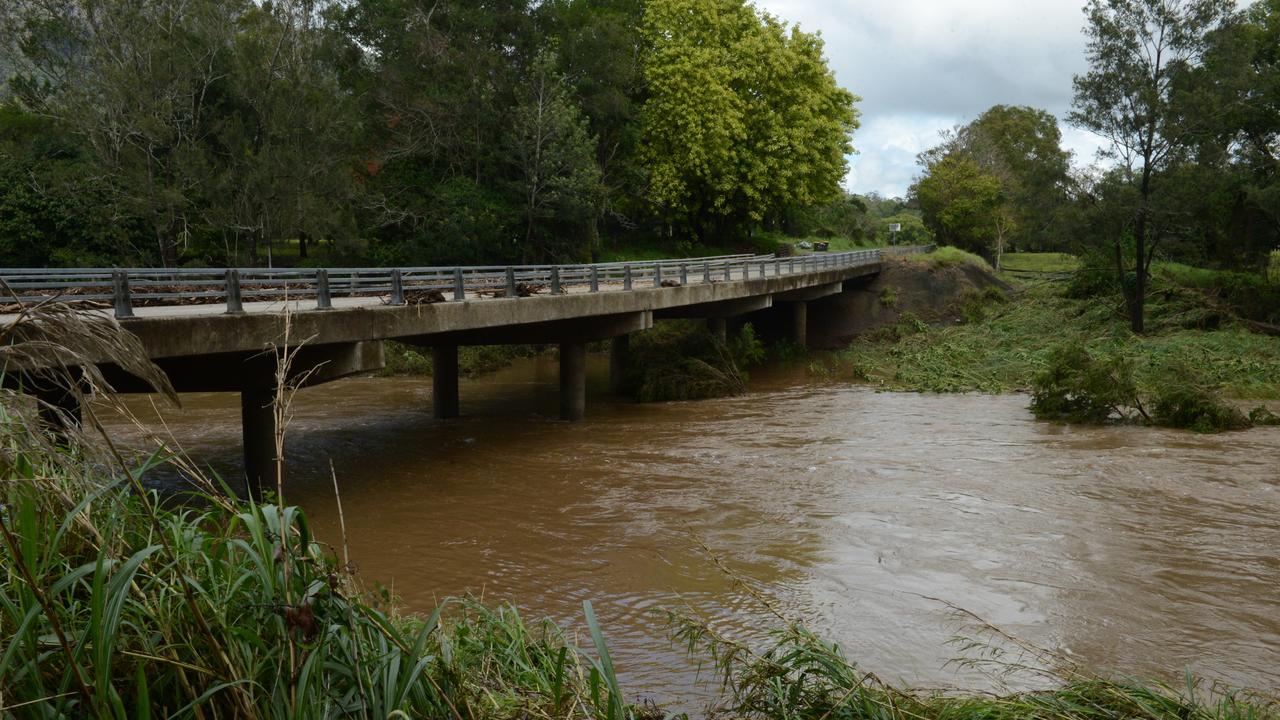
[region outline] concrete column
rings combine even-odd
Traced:
[[[708,328],[711,334],[722,342],[727,342],[728,330],[728,323],[726,318],[720,317],[713,317],[707,319]]]
[[[458,368],[458,347],[453,344],[432,347],[432,370],[433,414],[436,419],[446,419],[458,417],[460,413]]]
[[[256,498],[261,498],[264,490],[274,488],[276,477],[275,424],[273,405],[275,393],[273,388],[260,386],[245,386],[241,391],[242,431],[245,475],[249,493]]]
[[[610,389],[613,394],[618,395],[623,393],[625,389],[625,375],[629,354],[629,335],[620,335],[612,339],[610,351]]]
[[[560,348],[560,414],[562,420],[571,421],[581,420],[585,414],[586,358],[586,345],[582,343],[561,343]]]
[[[792,341],[801,347],[807,347],[807,302],[795,302],[790,305],[792,305]]]

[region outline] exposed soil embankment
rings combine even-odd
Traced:
[[[937,263],[927,256],[901,258],[885,258],[883,272],[867,280],[864,286],[854,288],[822,302],[811,305],[810,326],[810,344],[816,347],[832,348],[846,346],[855,336],[870,330],[899,323],[906,317],[914,317],[930,324],[956,324],[964,321],[964,304],[996,291],[1006,292],[1012,288],[986,268],[970,263]]]

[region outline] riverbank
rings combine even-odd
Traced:
[[[866,332],[823,364],[821,370],[886,389],[931,392],[973,392],[1000,393],[1030,391],[1035,376],[1046,368],[1053,350],[1067,343],[1076,344],[1099,356],[1125,356],[1133,359],[1135,378],[1141,388],[1154,388],[1168,375],[1189,368],[1228,397],[1240,400],[1280,400],[1280,338],[1256,332],[1221,308],[1173,287],[1154,293],[1149,305],[1149,334],[1138,336],[1129,331],[1119,295],[1071,298],[1066,282],[1010,280],[1015,284],[1008,293],[975,295],[960,305],[941,309],[935,318],[906,313],[894,324]]]

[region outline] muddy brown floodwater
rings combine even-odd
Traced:
[[[668,641],[657,609],[693,607],[726,633],[750,639],[777,623],[763,606],[715,566],[700,543],[756,586],[783,613],[839,644],[863,668],[913,685],[983,687],[990,681],[949,663],[962,649],[947,642],[963,628],[941,600],[966,608],[1019,638],[1060,650],[1091,670],[1176,680],[1185,669],[1235,685],[1275,690],[1280,684],[1280,433],[1270,428],[1213,436],[1138,428],[1067,428],[1033,421],[1026,396],[882,394],[858,385],[813,382],[798,368],[757,372],[747,396],[710,401],[640,405],[603,399],[604,365],[593,357],[588,420],[575,424],[556,422],[556,361],[536,358],[462,387],[463,418],[440,423],[430,417],[430,379],[352,379],[300,392],[290,433],[288,501],[306,507],[325,540],[339,539],[329,460],[339,478],[351,553],[364,580],[384,582],[412,610],[427,611],[441,598],[468,593],[514,602],[527,614],[581,627],[583,599],[594,601],[625,688],[661,702],[689,705],[705,697],[694,681],[694,663]],[[188,395],[182,413],[167,413],[170,429],[191,454],[232,475],[238,470],[239,412],[234,395]]]

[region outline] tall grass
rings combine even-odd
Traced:
[[[592,663],[551,623],[527,625],[511,607],[488,608],[466,599],[447,602],[428,617],[401,616],[389,595],[367,592],[345,562],[312,535],[304,513],[296,507],[228,498],[217,479],[201,476],[181,457],[158,454],[133,465],[104,436],[96,439],[51,434],[33,419],[29,401],[9,392],[0,395],[0,562],[0,717],[388,718],[392,717],[493,718],[630,717],[636,712],[621,699],[616,681],[598,685]],[[170,461],[191,477],[200,493],[181,505],[166,502],[140,482],[145,471]],[[22,333],[11,333],[3,347],[9,358],[34,357]],[[287,419],[287,390],[277,396],[278,445]],[[102,326],[103,337],[120,329]]]

